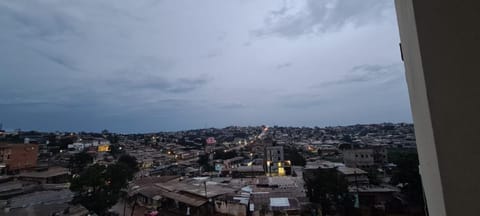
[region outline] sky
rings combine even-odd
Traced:
[[[399,36],[393,0],[137,0],[133,1],[97,0],[66,1],[62,0],[2,0],[0,5],[0,121],[6,129],[53,131],[99,131],[103,129],[118,132],[152,132],[235,125],[328,126],[388,122],[412,122],[404,70],[399,49]]]

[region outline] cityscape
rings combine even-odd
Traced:
[[[421,85],[426,80],[405,61],[413,59],[405,55],[418,49],[403,49],[395,5],[393,0],[285,0],[179,1],[175,0],[99,1],[86,0],[12,1],[0,1],[0,125],[0,215],[27,216],[177,216],[427,216],[427,202],[432,213],[441,209],[431,204],[444,198],[431,196],[442,184],[451,180],[429,182],[437,177],[436,152],[433,142],[440,136],[426,135],[431,122],[442,123],[428,119],[434,115],[456,113],[415,109],[417,104],[444,106],[441,100],[416,91],[432,90]],[[451,149],[438,152],[447,156]],[[425,98],[435,100],[427,103],[421,102]],[[426,113],[427,119],[419,119]]]
[[[180,131],[136,134],[119,134],[104,130],[100,132],[66,132],[10,131],[0,130],[0,147],[1,173],[0,194],[2,214],[17,215],[245,215],[425,215],[425,207],[419,173],[413,125],[404,123],[384,123],[345,126],[325,127],[237,126]]]

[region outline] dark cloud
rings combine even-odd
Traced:
[[[239,103],[226,103],[228,104],[223,104],[219,106],[222,109],[230,110],[237,109],[241,109],[246,108],[246,105]]]
[[[330,100],[325,98],[310,96],[312,95],[305,95],[303,96],[299,96],[292,98],[293,97],[285,98],[283,99],[280,104],[283,107],[296,110],[297,109],[305,109],[324,106],[329,104]]]
[[[398,33],[395,25],[384,25],[382,11],[391,12],[387,21],[394,20],[391,0],[286,0],[283,5],[278,1],[201,1],[169,1],[153,0],[131,1],[74,1],[52,0],[46,1],[6,0],[0,2],[0,48],[0,121],[10,128],[49,130],[100,130],[106,128],[112,131],[150,131],[187,129],[206,125],[218,127],[227,124],[259,125],[271,123],[301,125],[338,122],[336,118],[354,122],[362,115],[381,118],[386,121],[409,114],[406,87],[398,84],[403,75],[402,70],[390,64],[398,60]],[[328,40],[318,37],[296,37],[305,34],[317,34],[326,32],[332,33]],[[257,38],[266,35],[275,35],[297,39],[285,40],[273,37]],[[372,24],[372,28],[344,28],[353,25],[359,25]],[[391,114],[391,107],[402,108],[402,114]],[[364,56],[366,46],[371,53]],[[253,34],[251,30],[264,26]],[[321,79],[326,81],[314,87]],[[373,104],[371,97],[379,100]],[[344,68],[353,68],[347,73]],[[393,87],[385,88],[391,82]]]
[[[73,71],[81,71],[74,62],[71,58],[69,58],[65,55],[59,55],[45,52],[38,50],[33,50],[37,53],[48,60],[63,67]]]
[[[400,64],[393,64],[389,65],[359,65],[354,67],[345,75],[341,79],[323,82],[318,85],[312,87],[319,88],[323,88],[331,86],[340,85],[346,85],[358,83],[384,83],[392,81],[398,80],[403,77],[403,66]]]
[[[185,93],[193,91],[200,88],[208,83],[209,79],[206,77],[186,78],[172,79],[168,79],[164,77],[154,76],[150,75],[138,76],[135,77],[121,78],[106,80],[106,85],[114,89],[132,90],[137,89],[142,89],[153,90],[171,93]]]
[[[285,37],[295,37],[306,34],[317,33],[321,33],[338,30],[348,24],[352,24],[357,26],[380,21],[384,18],[383,13],[385,9],[393,8],[393,1],[377,0],[307,0],[303,10],[297,11],[289,7],[284,3],[281,9],[271,12],[265,21],[265,27],[261,29],[253,31],[254,35],[258,36],[273,35],[277,35]]]
[[[45,105],[52,104],[52,102],[48,101],[28,101],[18,100],[16,101],[4,101],[0,102],[0,105],[3,106],[28,106]]]
[[[80,33],[76,28],[77,21],[66,12],[68,11],[63,11],[51,4],[44,4],[36,2],[26,1],[19,0],[21,1],[15,1],[15,5],[7,1],[0,3],[0,18],[9,21],[17,27],[17,36],[43,40],[48,41],[58,41],[62,35],[74,35],[78,36]]]
[[[288,62],[284,63],[283,63],[276,66],[276,69],[280,69],[278,70],[283,69],[284,69],[288,68],[292,66],[292,63]]]
[[[167,90],[168,91],[174,93],[183,93],[192,91],[197,89],[207,84],[208,81],[209,80],[203,77],[199,77],[201,78],[183,78],[175,80]]]

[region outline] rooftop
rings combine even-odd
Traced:
[[[344,175],[360,175],[367,174],[367,172],[363,170],[358,168],[344,167],[337,167],[337,170]]]
[[[70,171],[69,173],[68,169],[61,167],[51,167],[47,169],[49,170],[41,171],[34,171],[21,173],[16,176],[20,177],[37,178],[47,178],[62,175],[70,174]]]

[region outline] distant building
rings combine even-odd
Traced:
[[[349,149],[343,151],[344,161],[345,165],[349,167],[355,167],[363,169],[367,169],[378,168],[382,167],[388,163],[387,152],[385,146],[381,145],[371,145],[367,148],[357,149]]]
[[[290,161],[285,161],[284,155],[283,146],[266,146],[265,148],[264,159],[264,168],[268,176],[281,176],[290,175],[291,171],[291,166]]]
[[[323,156],[332,155],[338,153],[338,148],[336,146],[327,144],[322,144],[320,145],[319,145],[317,149],[316,149],[319,154]]]
[[[223,163],[224,167],[226,168],[230,168],[239,167],[242,163],[244,160],[244,158],[242,157],[235,157],[233,158],[224,160]]]
[[[369,169],[374,167],[374,164],[373,149],[349,149],[343,151],[344,162],[347,167],[352,167],[356,168]]]
[[[0,146],[0,168],[2,168],[8,172],[17,172],[21,170],[35,167],[37,165],[38,151],[38,146],[35,144],[10,144],[2,143]]]
[[[67,183],[69,180],[70,173],[67,168],[59,167],[51,167],[45,170],[36,171],[32,171],[21,173],[17,176],[18,179],[23,181],[27,181],[36,182],[40,184],[56,184]]]
[[[363,170],[358,168],[344,167],[337,167],[337,170],[340,174],[347,182],[350,185],[368,185],[369,183],[368,174],[367,172]]]
[[[102,144],[100,145],[99,145],[97,149],[99,153],[100,152],[109,152],[110,150],[110,145],[108,144]]]
[[[207,153],[211,153],[215,151],[215,146],[217,142],[214,137],[209,137],[206,139],[205,152]]]
[[[99,152],[105,152],[110,151],[110,143],[108,140],[100,138],[95,138],[97,139],[87,139],[83,140],[81,139],[78,141],[67,146],[70,153],[76,153],[82,151],[86,149],[94,148]]]
[[[248,214],[247,210],[247,206],[249,202],[249,196],[247,195],[238,195],[227,194],[219,196],[215,200],[215,212],[216,212],[222,215],[235,216],[247,216]]]
[[[380,167],[388,163],[387,145],[381,144],[377,144],[375,145],[368,145],[369,148],[373,149],[374,164],[378,166],[376,167]]]

